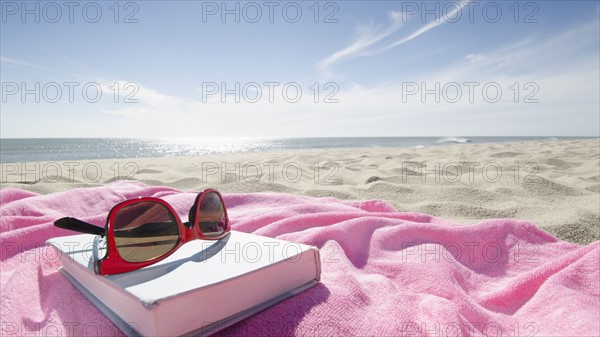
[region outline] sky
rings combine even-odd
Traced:
[[[0,0],[0,79],[1,83],[0,138],[91,137],[343,137],[422,136],[600,136],[600,3],[596,1],[266,1],[127,1],[49,2]]]

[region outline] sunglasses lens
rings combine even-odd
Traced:
[[[223,202],[217,193],[213,192],[209,192],[202,196],[199,202],[199,211],[197,216],[199,220],[200,231],[207,236],[217,236],[223,233],[226,229],[226,217]]]
[[[177,245],[179,238],[179,231],[177,223],[174,216],[167,207],[159,203],[151,201],[145,201],[128,205],[123,207],[118,210],[114,217],[114,233],[117,250],[122,258],[129,262],[143,262],[152,260],[165,254],[172,250]]]

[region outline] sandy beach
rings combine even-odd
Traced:
[[[289,150],[273,152],[243,153],[189,157],[174,157],[80,161],[2,163],[2,188],[19,188],[45,194],[74,188],[96,186],[121,180],[134,180],[151,185],[161,185],[192,191],[214,186],[224,193],[241,192],[272,192],[355,200],[381,199],[394,206],[397,210],[423,212],[469,225],[490,218],[512,218],[530,221],[561,239],[586,244],[600,239],[600,139],[587,140],[533,141],[497,144],[462,144],[416,148],[374,148],[314,150]]]

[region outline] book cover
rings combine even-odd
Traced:
[[[220,330],[304,290],[316,284],[320,278],[320,263],[319,252],[316,247],[240,232],[232,231],[228,236],[218,241],[195,240],[184,245],[168,258],[148,267],[127,273],[105,276],[95,274],[93,268],[93,235],[86,234],[54,238],[47,241],[48,245],[54,247],[59,255],[62,271],[70,281],[127,335],[152,336],[179,335],[206,335]]]

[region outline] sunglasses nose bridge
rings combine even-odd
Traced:
[[[188,223],[190,223],[190,228],[192,228],[193,227],[195,223],[198,205],[197,202],[197,198],[194,203],[190,208],[188,215]]]
[[[181,239],[185,242],[186,242],[202,238],[202,236],[198,227],[199,226],[194,226],[194,224],[188,221],[184,223],[185,230],[180,233]]]

